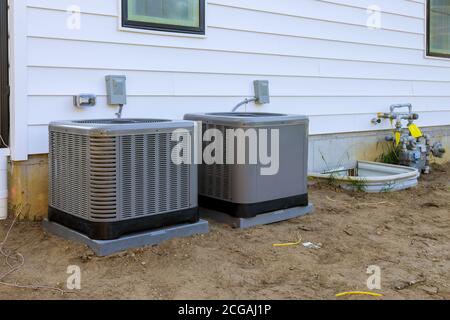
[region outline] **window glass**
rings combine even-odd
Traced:
[[[200,27],[200,0],[128,0],[128,20],[133,21],[153,24],[175,26],[198,28]]]

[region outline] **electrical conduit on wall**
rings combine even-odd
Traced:
[[[0,149],[0,220],[3,220],[7,218],[8,206],[8,193],[7,172],[7,168],[9,152],[9,149]]]

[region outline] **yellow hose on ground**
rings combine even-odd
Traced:
[[[342,297],[352,295],[366,295],[376,297],[383,297],[383,295],[378,293],[370,292],[358,291],[355,291],[351,292],[345,292],[339,293],[334,296],[338,297]]]
[[[300,244],[301,242],[301,240],[300,240],[297,242],[287,243],[283,243],[273,244],[273,247],[280,247],[295,246]]]

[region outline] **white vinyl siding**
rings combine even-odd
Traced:
[[[51,120],[113,117],[117,109],[106,105],[104,76],[108,74],[122,74],[127,75],[128,103],[124,108],[124,117],[182,118],[187,112],[229,111],[239,101],[252,95],[252,81],[256,79],[270,80],[271,104],[260,107],[249,105],[248,111],[280,112],[310,115],[310,134],[363,131],[388,128],[384,126],[374,127],[370,121],[377,112],[386,111],[391,103],[412,103],[416,112],[420,112],[419,126],[450,125],[450,60],[425,58],[425,0],[377,0],[381,9],[382,29],[372,30],[366,27],[367,9],[373,0],[209,0],[206,9],[207,32],[204,38],[133,32],[119,30],[119,6],[117,0],[27,0],[28,148],[29,153],[47,153],[47,125]],[[72,107],[72,94],[93,93],[98,95],[97,107],[82,111]],[[75,4],[81,8],[81,30],[66,29],[67,8]]]

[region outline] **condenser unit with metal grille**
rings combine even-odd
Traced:
[[[238,218],[251,218],[263,213],[295,207],[308,207],[307,174],[308,152],[308,130],[309,120],[306,116],[266,113],[244,113],[232,112],[225,113],[186,114],[184,119],[201,122],[203,134],[209,129],[215,129],[221,132],[223,137],[223,156],[222,163],[206,164],[201,165],[199,169],[199,204],[204,207],[223,212]],[[278,171],[274,174],[264,175],[261,170],[267,165],[259,161],[255,164],[234,162],[230,164],[227,160],[230,150],[227,150],[227,142],[230,138],[227,132],[239,129],[244,131],[253,130],[257,133],[258,141],[271,135],[272,130],[277,130],[279,135],[279,158]],[[245,148],[245,153],[248,159],[251,141],[246,141]],[[261,136],[261,129],[266,129],[267,135]],[[209,144],[211,139],[203,143],[203,149]],[[267,137],[269,145],[271,140]]]
[[[197,222],[199,218],[197,204],[197,170],[193,161],[186,161],[180,164],[172,159],[172,150],[181,143],[192,157],[192,147],[190,141],[193,134],[194,124],[189,121],[179,121],[148,119],[117,119],[113,120],[88,120],[52,122],[49,127],[49,220],[85,234],[93,239],[115,239],[125,234],[188,222]],[[185,129],[178,133],[179,139],[173,139],[172,133],[178,129]]]

